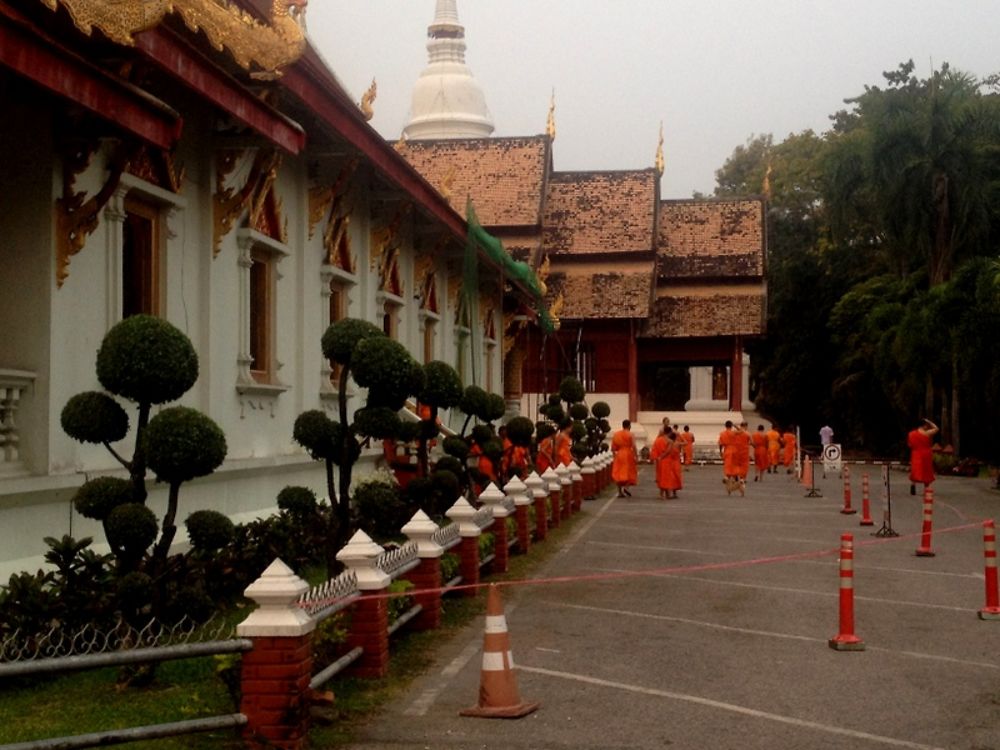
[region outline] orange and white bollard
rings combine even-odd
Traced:
[[[854,632],[853,545],[853,535],[846,533],[841,535],[840,564],[839,631],[838,635],[828,641],[829,646],[835,650],[846,651],[860,651],[865,649],[865,644]]]
[[[930,487],[925,487],[923,498],[923,521],[920,547],[916,550],[915,555],[925,557],[931,557],[936,556],[931,547],[933,508],[933,489]]]
[[[844,490],[844,506],[840,513],[847,515],[857,513],[856,509],[852,509],[852,494],[850,480],[850,470],[848,466],[844,464],[843,468]]]
[[[859,526],[873,526],[874,522],[871,517],[870,512],[870,490],[869,477],[868,473],[863,473],[862,478],[862,516]]]
[[[985,578],[986,606],[978,611],[979,618],[984,620],[1000,619],[1000,591],[998,587],[997,554],[995,523],[992,519],[983,522],[984,536]]]

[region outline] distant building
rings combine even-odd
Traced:
[[[657,167],[641,170],[559,172],[553,167],[554,114],[551,109],[546,135],[495,138],[469,130],[458,136],[447,131],[454,109],[443,107],[436,130],[414,128],[427,122],[426,105],[416,106],[429,90],[422,75],[414,90],[414,113],[395,148],[461,212],[470,197],[486,230],[503,241],[510,255],[533,264],[547,285],[550,310],[562,322],[559,332],[544,339],[536,330],[521,330],[517,318],[506,319],[504,332],[518,343],[505,349],[505,383],[508,399],[522,394],[522,411],[533,417],[539,403],[568,373],[579,377],[593,400],[606,400],[613,406],[612,422],[630,418],[640,432],[654,429],[665,415],[690,425],[705,445],[724,420],[752,412],[746,341],[763,335],[766,316],[765,266],[767,250],[764,198],[662,200],[659,193],[663,151],[657,151]],[[458,23],[455,0],[437,0],[435,19],[428,31],[433,68],[437,35],[443,27],[464,40],[464,30]],[[438,80],[437,102],[458,102],[468,86],[478,90],[466,68],[451,96],[447,77]]]

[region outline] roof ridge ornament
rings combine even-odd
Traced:
[[[664,145],[663,124],[661,119],[659,130],[659,136],[657,149],[655,159],[655,168],[658,176],[663,176],[665,169]]]
[[[548,112],[546,129],[546,133],[551,141],[555,141],[556,135],[555,110],[555,98],[554,87],[553,87],[550,99],[550,104]]]
[[[224,0],[125,0],[121,2],[108,2],[104,0],[41,0],[52,12],[62,3],[78,30],[89,36],[95,26],[112,41],[125,46],[135,46],[133,34],[158,26],[170,12],[176,12],[192,32],[202,31],[216,50],[227,49],[238,65],[248,71],[253,79],[270,80],[280,77],[282,68],[297,60],[305,49],[305,16],[306,0],[272,0],[268,23],[262,22],[244,10]]]

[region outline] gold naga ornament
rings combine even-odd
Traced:
[[[665,170],[664,144],[663,127],[662,120],[660,124],[658,144],[655,159],[655,168],[658,175],[662,176]]]
[[[227,50],[239,66],[248,71],[253,78],[271,80],[280,77],[282,68],[297,60],[305,49],[306,41],[304,27],[306,0],[272,0],[269,23],[264,23],[242,9],[223,0],[40,0],[53,12],[61,4],[67,10],[75,26],[89,36],[95,27],[112,41],[125,46],[135,46],[134,34],[158,26],[169,13],[177,13],[192,32],[202,31],[216,51]]]
[[[363,95],[359,106],[366,121],[370,121],[374,115],[373,104],[377,96],[377,86],[376,79],[373,77],[371,84]]]

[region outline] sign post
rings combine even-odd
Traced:
[[[840,444],[828,444],[823,447],[823,465],[824,475],[829,472],[835,472],[840,473],[842,470],[842,452]]]
[[[882,466],[882,489],[883,511],[883,525],[874,535],[877,537],[896,537],[900,535],[892,528],[891,507],[891,492],[889,474],[889,467],[887,464]]]

